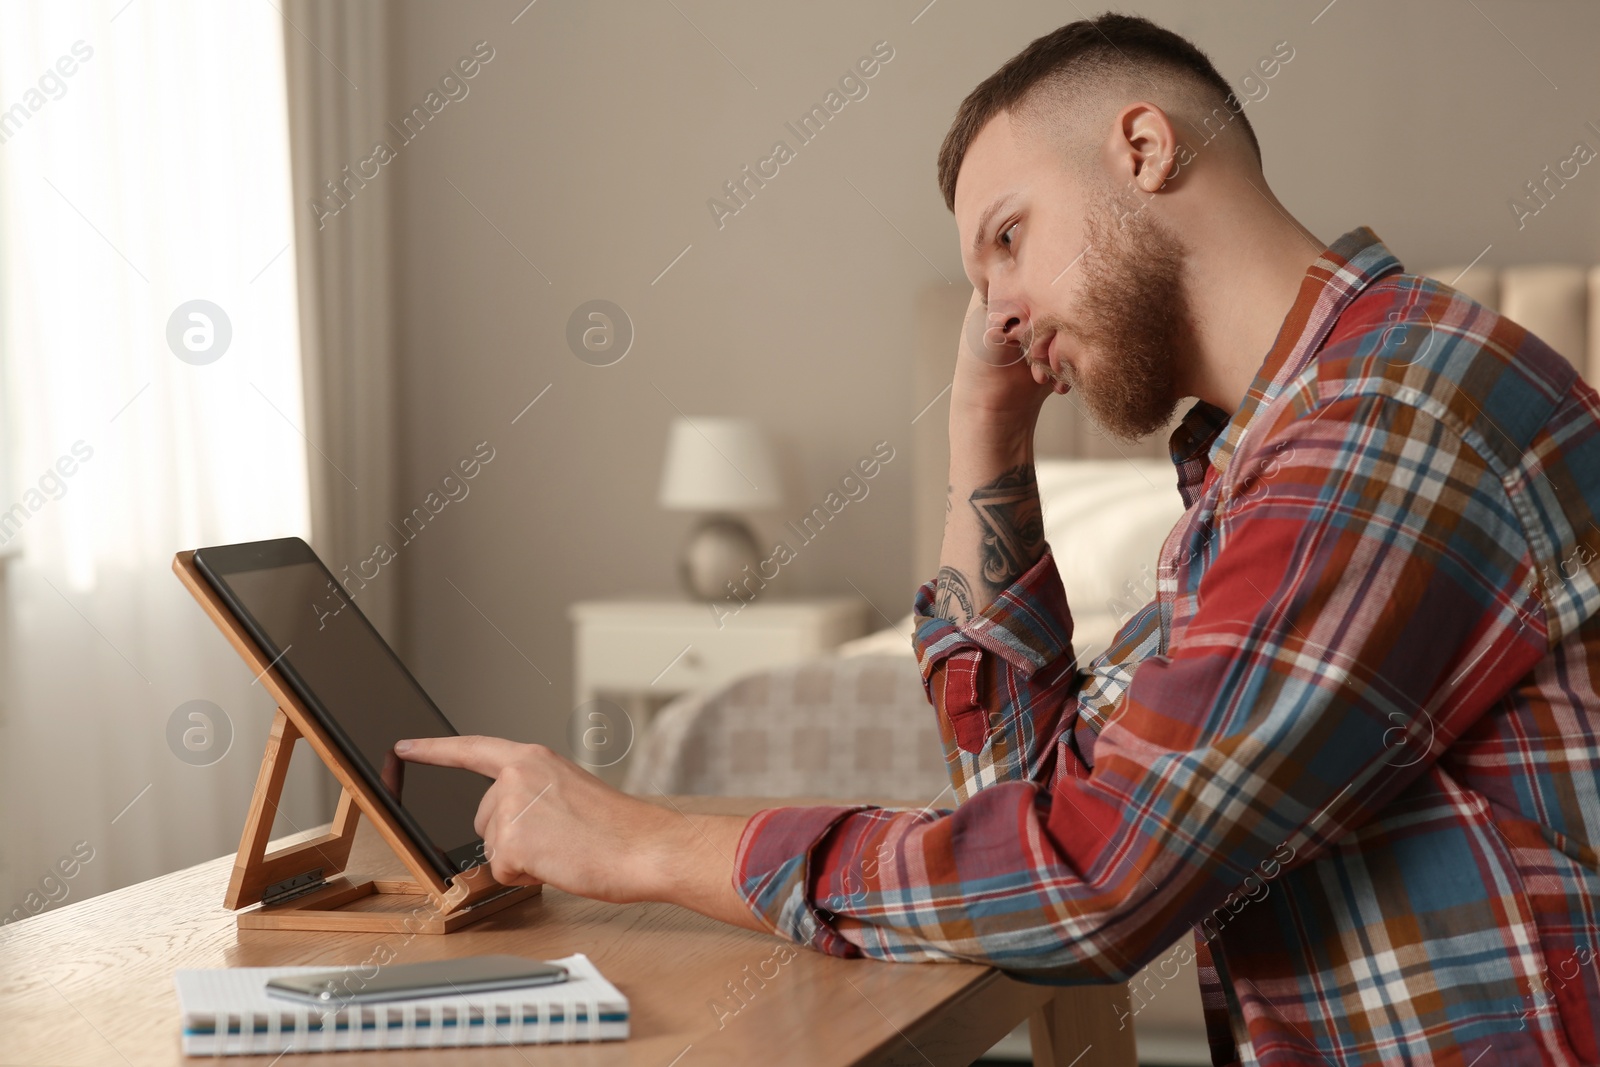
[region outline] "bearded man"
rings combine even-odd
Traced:
[[[1141,18],[1109,15],[1068,25],[1032,43],[966,97],[938,156],[938,176],[974,290],[950,394],[950,503],[939,572],[916,592],[915,646],[960,805],[952,810],[897,811],[856,806],[771,808],[750,818],[678,815],[611,791],[548,750],[485,737],[416,741],[406,756],[497,776],[479,817],[498,880],[546,882],[606,900],[666,900],[839,955],[980,961],[1041,982],[1119,982],[1192,930],[1216,1064],[1600,1064],[1600,874],[1600,525],[1600,400],[1566,360],[1524,329],[1438,282],[1408,274],[1372,231],[1359,227],[1325,245],[1273,197],[1244,107],[1194,44]],[[1167,424],[1184,398],[1196,398],[1168,442],[1185,513],[1160,552],[1157,595],[1092,663],[1074,657],[1072,616],[1042,527],[1032,440],[1042,403],[1071,390],[1110,434],[1137,439]],[[539,797],[541,818],[516,818]]]

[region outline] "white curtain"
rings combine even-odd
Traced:
[[[398,394],[394,365],[391,261],[395,175],[361,167],[376,140],[392,138],[387,110],[389,21],[385,0],[283,0],[281,9],[290,25],[283,40],[287,56],[291,149],[307,420],[320,452],[310,464],[313,546],[333,570],[370,557],[375,543],[394,537]],[[379,631],[394,644],[398,636],[399,577],[387,573],[361,589],[359,606]]]
[[[6,630],[0,746],[0,918],[52,899],[74,900],[236,849],[273,703],[170,572],[174,552],[209,544],[311,534],[307,463],[325,462],[309,444],[302,389],[284,46],[288,28],[270,3],[4,3],[0,13],[0,133],[0,364],[3,368],[1,539],[14,554],[5,569]],[[280,827],[326,819],[325,781],[301,745]]]

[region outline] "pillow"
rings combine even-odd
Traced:
[[[1088,659],[1105,648],[1126,618],[1154,597],[1156,565],[1162,543],[1184,511],[1176,485],[1176,473],[1169,459],[1140,458],[1111,460],[1042,459],[1035,462],[1047,541],[1051,546],[1074,619],[1074,644],[1081,658]],[[912,614],[908,614],[892,626],[839,646],[838,655],[911,654]]]
[[[1091,619],[1116,620],[1107,641],[1119,623],[1154,597],[1156,568],[1161,545],[1184,511],[1172,463],[1165,459],[1139,458],[1110,460],[1038,460],[1036,465],[1045,529],[1080,637]]]

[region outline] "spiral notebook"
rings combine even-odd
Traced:
[[[268,995],[264,987],[269,978],[337,970],[329,967],[280,967],[177,970],[174,977],[182,1015],[182,1045],[185,1055],[277,1054],[327,1051],[549,1043],[625,1039],[629,1032],[629,1001],[603,977],[583,953],[552,961],[566,966],[571,974],[566,982],[526,988],[358,1005],[327,1012]]]

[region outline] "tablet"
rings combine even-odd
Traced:
[[[493,780],[470,771],[404,762],[392,750],[398,739],[456,735],[457,731],[310,548],[299,537],[196,549],[194,565],[238,622],[389,810],[444,880],[483,861],[481,840],[473,828],[478,805]]]

